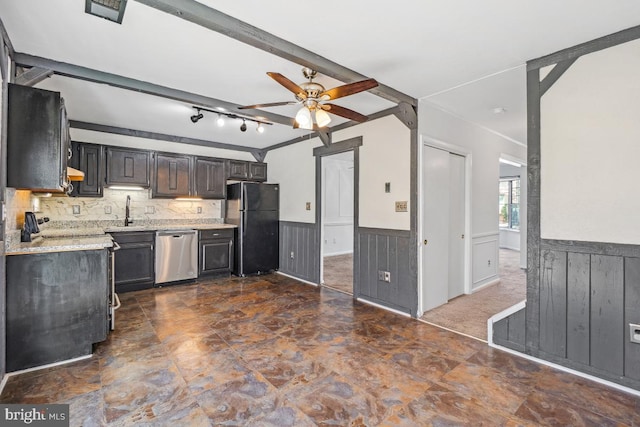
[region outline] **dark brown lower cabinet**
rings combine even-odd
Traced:
[[[148,232],[138,231],[136,232],[125,232],[111,233],[111,235],[120,248],[114,252],[115,260],[115,285],[116,293],[120,293],[144,289],[152,288],[155,280],[155,258],[154,256],[155,232]]]
[[[75,251],[13,255],[6,257],[6,318],[7,322],[6,349],[7,373],[62,361],[91,354],[93,343],[105,340],[107,335],[109,282],[108,277],[108,250]]]
[[[234,238],[233,229],[199,230],[199,277],[217,275],[229,275],[233,264],[234,244]]]

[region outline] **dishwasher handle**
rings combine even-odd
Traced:
[[[183,230],[175,231],[168,230],[166,231],[157,231],[156,233],[156,237],[164,237],[183,238],[186,236],[196,235],[198,231],[194,230]]]

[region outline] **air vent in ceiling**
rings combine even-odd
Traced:
[[[86,0],[85,12],[120,24],[122,21],[127,0]]]

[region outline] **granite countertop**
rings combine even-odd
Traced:
[[[113,232],[123,232],[146,231],[169,230],[198,230],[221,229],[236,228],[236,226],[231,224],[218,223],[218,224],[201,224],[178,224],[156,225],[141,225],[119,226],[110,226],[105,228],[104,231],[108,233]]]
[[[88,235],[62,236],[50,236],[48,237],[40,236],[33,238],[32,242],[25,242],[15,241],[6,249],[6,255],[19,255],[39,253],[72,251],[99,250],[114,246],[110,235],[102,233],[101,235]]]
[[[112,237],[106,233],[145,231],[194,229],[199,230],[236,228],[236,225],[220,223],[172,223],[163,224],[147,224],[132,226],[118,226],[110,224],[101,226],[53,228],[44,229],[38,234],[32,236],[32,242],[20,242],[20,230],[14,231],[7,241],[6,250],[6,255],[18,255],[38,253],[70,251],[97,250],[113,246]]]

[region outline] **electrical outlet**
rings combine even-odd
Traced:
[[[197,213],[200,214],[202,213],[202,207],[198,206],[197,209]]]
[[[390,276],[390,272],[382,270],[378,270],[378,280],[381,281],[386,282],[390,282],[391,280]]]
[[[385,185],[385,193],[390,193],[391,191],[391,184],[390,182],[386,182]]]
[[[154,214],[155,212],[155,207],[153,206],[145,206],[145,213],[148,214]]]
[[[407,212],[408,210],[408,202],[406,201],[396,201],[395,204],[395,211],[398,212]]]
[[[290,256],[291,259],[294,259],[294,251],[291,251]]]
[[[104,209],[104,213],[107,214],[111,214],[112,212],[112,207],[110,206],[105,206]]]
[[[76,215],[80,214],[80,205],[72,205],[72,210],[74,215]]]
[[[629,324],[630,330],[630,341],[633,343],[639,343],[640,345],[640,325],[638,324]]]

